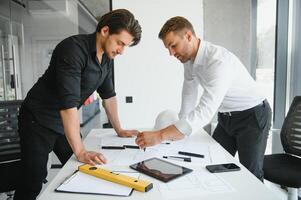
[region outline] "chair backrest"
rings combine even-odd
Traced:
[[[15,100],[13,101],[0,101],[0,163],[16,160],[20,159],[20,146],[19,141],[20,143],[18,132],[18,116],[20,105],[21,107],[22,100]]]
[[[20,105],[21,107],[22,100],[15,100],[13,101],[0,101],[0,193],[15,190],[18,183],[21,169],[20,152],[20,143],[18,132],[18,116]]]
[[[281,141],[285,152],[299,156],[301,156],[301,96],[296,96],[293,101],[289,109],[289,111],[284,121],[281,131]]]

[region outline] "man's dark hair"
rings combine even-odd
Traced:
[[[195,34],[195,32],[191,23],[185,18],[180,16],[176,16],[176,17],[171,18],[167,21],[166,22],[161,29],[158,35],[158,36],[161,40],[165,38],[168,33],[173,32],[179,32],[185,29],[186,29],[190,30],[193,34],[194,36]]]
[[[96,31],[99,32],[104,26],[108,26],[109,28],[109,33],[112,34],[119,34],[122,30],[126,30],[129,33],[134,37],[133,42],[130,46],[134,46],[134,45],[138,44],[141,38],[141,31],[142,33],[141,27],[139,24],[138,20],[136,20],[133,14],[129,11],[125,9],[118,9],[110,12],[106,14],[101,17],[97,26]]]

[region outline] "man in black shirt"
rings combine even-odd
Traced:
[[[139,43],[141,36],[141,28],[138,22],[130,12],[124,9],[120,9],[108,13],[101,17],[95,33],[88,35],[76,35],[65,39],[57,45],[54,51],[48,68],[44,74],[31,89],[28,93],[24,101],[20,110],[19,121],[19,131],[21,142],[22,176],[20,180],[20,184],[15,193],[15,199],[35,199],[42,187],[42,183],[45,179],[47,175],[47,168],[48,154],[53,150],[64,165],[73,153],[74,153],[78,161],[93,165],[106,163],[106,158],[100,153],[86,150],[81,140],[79,116],[78,109],[89,96],[96,90],[102,99],[108,117],[119,137],[130,137],[138,134],[138,130],[125,130],[121,128],[118,117],[116,97],[112,78],[113,74],[112,70],[113,58],[117,55],[122,53],[125,47],[129,46],[133,46]]]

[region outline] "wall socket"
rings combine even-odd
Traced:
[[[126,100],[125,98],[126,103],[133,103],[133,97],[131,96],[126,96]]]

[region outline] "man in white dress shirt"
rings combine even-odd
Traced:
[[[165,140],[175,140],[184,138],[186,136],[210,123],[210,122],[218,110],[218,123],[212,137],[223,146],[233,156],[238,152],[240,162],[262,181],[263,179],[263,173],[262,168],[264,155],[268,134],[271,124],[271,109],[263,94],[260,93],[261,90],[238,58],[228,50],[224,48],[199,39],[195,34],[193,27],[189,21],[182,17],[173,17],[166,22],[159,33],[159,38],[161,39],[171,55],[175,57],[184,64],[184,79],[182,93],[182,102],[178,121],[171,125],[163,129],[156,131],[150,131],[142,132],[137,136],[136,143],[142,148],[158,144]],[[203,93],[198,101],[197,100],[199,85],[204,89]]]

